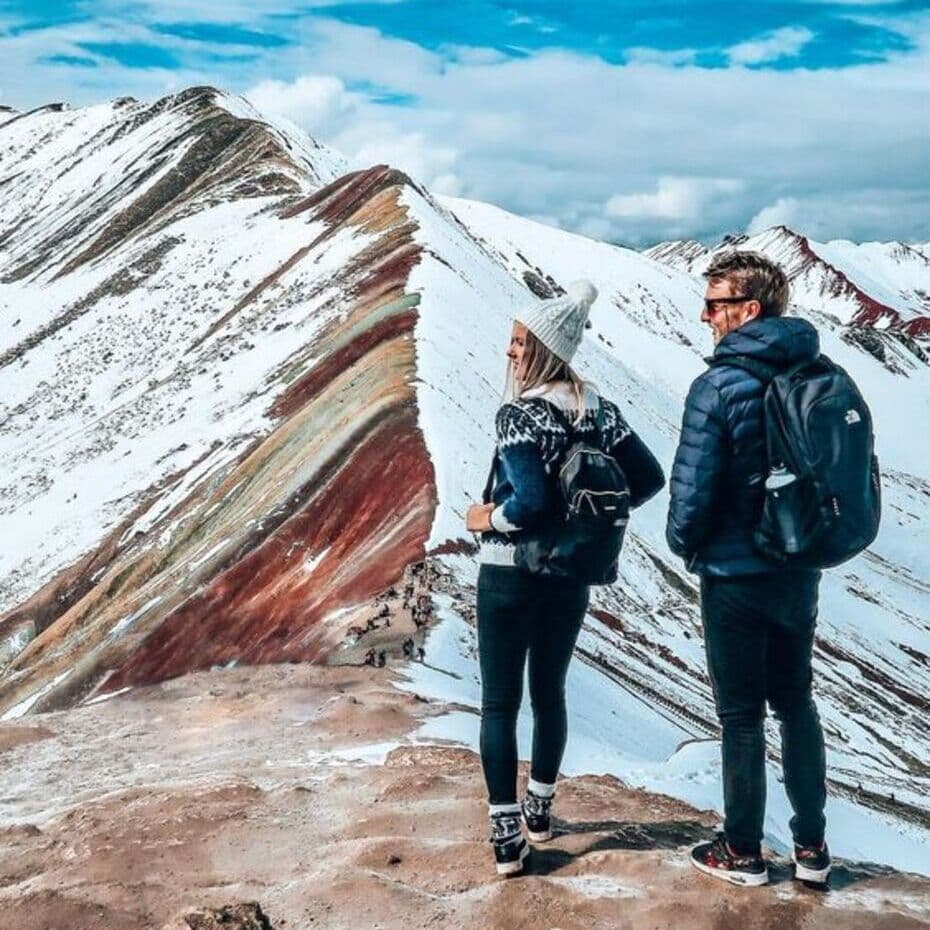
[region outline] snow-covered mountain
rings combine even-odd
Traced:
[[[728,248],[756,250],[779,262],[785,268],[792,286],[792,300],[799,307],[813,314],[827,314],[840,323],[886,329],[916,338],[930,338],[930,260],[920,247],[899,242],[858,244],[844,240],[817,242],[784,226],[777,226],[752,236],[729,236],[712,249],[693,241],[666,242],[653,247],[644,254],[670,266],[698,273],[706,268],[712,255]]]
[[[437,198],[384,165],[347,174],[339,157],[291,129],[271,126],[239,99],[200,87],[145,106],[130,100],[76,111],[54,106],[0,121],[0,532],[0,711],[12,717],[219,664],[350,658],[377,596],[400,582],[405,566],[424,559],[441,566],[448,580],[431,608],[442,619],[425,644],[431,665],[452,674],[418,672],[416,687],[469,707],[476,699],[471,625],[475,546],[461,519],[485,482],[510,320],[536,298],[584,275],[600,288],[578,367],[616,401],[666,466],[671,463],[684,394],[712,346],[700,319],[702,246],[638,253],[553,229],[481,203]],[[857,376],[875,414],[886,504],[883,531],[869,553],[826,576],[817,649],[818,689],[830,747],[835,849],[911,866],[925,855],[930,827],[930,739],[925,728],[930,677],[930,559],[916,537],[930,505],[929,368],[917,338],[864,315],[861,282],[835,293],[820,265],[802,273],[792,272],[796,308],[820,324],[825,350]],[[703,658],[696,584],[663,543],[665,495],[639,511],[626,545],[619,585],[596,592],[573,672],[573,771],[606,771],[694,802],[707,801],[714,754],[701,748],[718,733]],[[920,261],[907,255],[899,288],[917,293]],[[770,836],[786,836],[774,801]],[[811,306],[815,285],[827,289],[822,307]]]

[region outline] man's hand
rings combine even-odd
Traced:
[[[490,503],[486,504],[474,504],[469,507],[466,513],[466,527],[469,531],[476,532],[486,532],[492,529],[489,518],[494,508],[495,504]]]

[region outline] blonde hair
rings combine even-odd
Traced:
[[[586,382],[578,375],[570,365],[545,346],[531,331],[527,329],[524,344],[524,360],[527,374],[523,380],[516,380],[514,365],[508,361],[503,400],[506,402],[518,399],[527,391],[555,381],[565,381],[571,383],[575,399],[574,423],[578,424],[584,413],[584,394]]]

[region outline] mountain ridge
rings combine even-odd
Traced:
[[[680,240],[657,244],[644,252],[647,256],[693,273],[703,271],[711,257],[729,248],[744,248],[759,251],[782,264],[792,286],[792,299],[809,310],[832,312],[843,323],[858,327],[885,328],[911,338],[924,339],[930,332],[930,262],[920,250],[903,242],[875,243],[854,243],[847,240],[833,240],[827,243],[818,243],[784,225],[778,225],[756,234],[738,234],[727,236],[715,247],[710,248],[692,240]],[[878,283],[873,283],[883,298],[879,299],[869,293],[863,283],[868,277],[867,273],[854,267],[856,252],[885,252],[887,259],[900,264],[903,260],[917,266],[918,284],[897,295]],[[842,259],[848,263],[841,268]]]
[[[699,319],[703,281],[637,252],[556,230],[481,203],[437,197],[391,166],[367,167],[319,182],[337,163],[310,141],[291,140],[294,150],[247,147],[259,177],[287,158],[284,187],[242,188],[226,175],[228,146],[211,148],[200,173],[204,197],[188,188],[105,250],[61,275],[68,257],[55,253],[26,276],[0,283],[0,353],[20,346],[0,369],[0,459],[8,476],[0,493],[0,713],[10,718],[66,707],[186,672],[239,662],[358,661],[370,649],[402,662],[404,638],[448,645],[435,686],[443,700],[470,706],[474,655],[460,656],[448,639],[473,645],[474,541],[463,527],[464,510],[481,492],[493,444],[490,428],[500,397],[509,324],[533,300],[589,276],[600,290],[578,365],[622,410],[667,468],[675,447],[682,400],[710,345]],[[826,578],[815,664],[830,741],[837,849],[856,853],[864,835],[888,861],[909,863],[925,819],[930,747],[921,726],[930,652],[928,562],[913,540],[930,496],[926,439],[897,425],[927,417],[928,367],[913,339],[795,307],[818,323],[826,352],[853,371],[873,405],[885,473],[886,523],[873,551]],[[595,591],[571,682],[587,764],[694,802],[701,794],[703,755],[682,759],[675,748],[716,736],[716,719],[701,652],[697,587],[664,545],[664,493],[635,516],[616,587]],[[86,153],[89,138],[123,140],[172,113],[170,102],[134,130],[126,129],[147,105],[129,103],[77,117],[69,151]],[[452,574],[448,589],[403,595],[405,571],[422,563]],[[96,176],[73,175],[56,202],[66,222]],[[162,170],[170,164],[155,137],[141,146]],[[320,167],[306,173],[292,150],[320,154]],[[0,217],[18,215],[22,205],[6,203],[0,184]],[[868,346],[847,338],[850,332],[869,334]],[[0,161],[0,180],[17,168]],[[29,158],[58,157],[40,147]],[[198,90],[201,109],[215,105]]]

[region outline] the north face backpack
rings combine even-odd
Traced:
[[[797,567],[821,569],[837,565],[862,552],[875,538],[879,529],[881,505],[880,478],[870,411],[848,372],[823,355],[781,370],[749,357],[736,356],[712,360],[713,365],[730,364],[748,371],[765,383],[764,413],[769,470],[761,518],[754,534],[755,545],[767,555]]]
[[[516,543],[515,564],[531,573],[572,578],[590,585],[610,584],[617,579],[617,562],[629,517],[629,487],[624,473],[615,459],[596,445],[585,441],[574,441],[567,450],[558,474],[558,483],[563,506],[562,513],[554,515],[552,524]],[[545,401],[571,438],[576,431],[562,409]],[[494,459],[483,499],[489,501],[498,453]],[[599,404],[597,415],[598,436],[603,436],[603,411]]]

